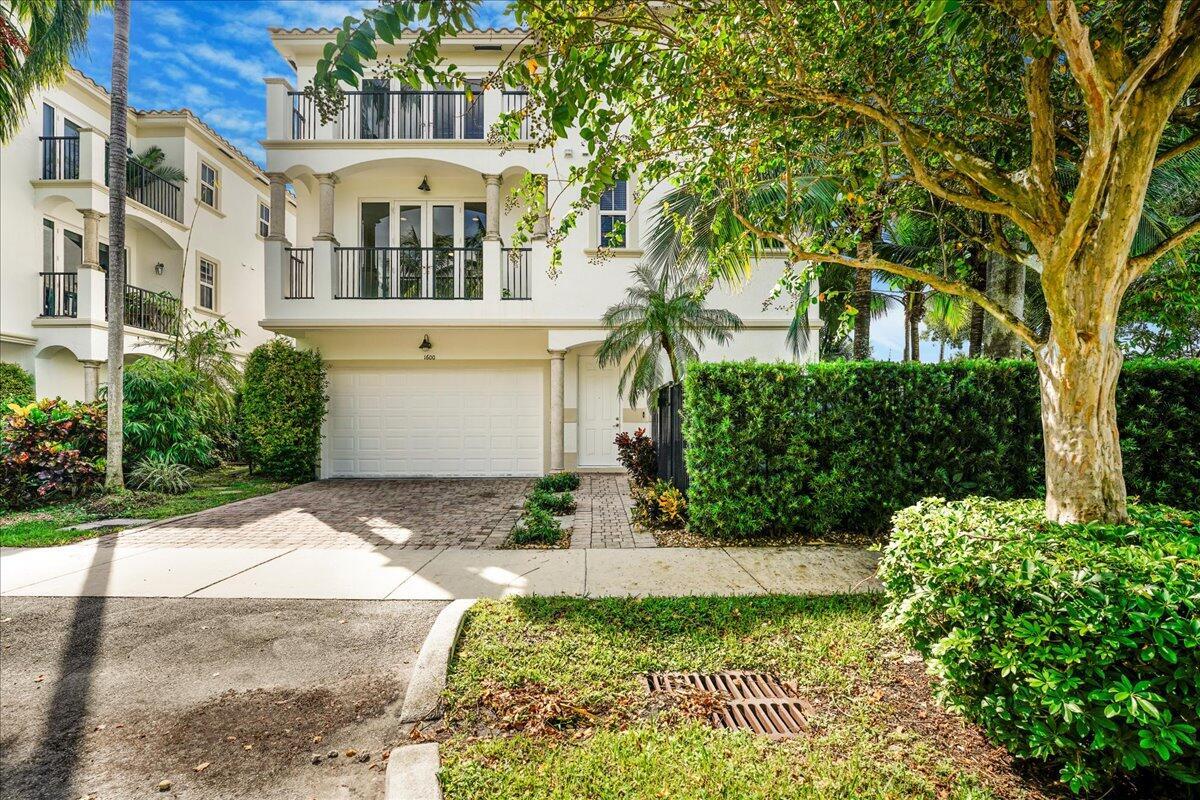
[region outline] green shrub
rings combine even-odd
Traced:
[[[17,364],[0,362],[0,415],[8,413],[10,404],[16,404],[20,406],[26,406],[35,399],[35,385],[33,376]]]
[[[1078,792],[1120,771],[1144,770],[1187,782],[1200,781],[1200,544],[1196,516],[1158,506],[1133,506],[1131,525],[1057,525],[1046,521],[1041,500],[1003,501],[976,498],[953,502],[934,497],[895,514],[893,538],[881,562],[880,574],[890,600],[887,616],[929,661],[940,698],[983,726],[992,738],[1019,756],[1060,764],[1064,781]]]
[[[646,487],[635,487],[632,492],[634,503],[633,513],[635,520],[645,526],[653,528],[681,528],[687,523],[687,501],[682,491],[669,481],[661,479]]]
[[[522,519],[514,528],[511,535],[511,541],[517,544],[555,544],[559,542],[564,534],[562,527],[550,512],[538,506],[528,506]]]
[[[574,491],[580,487],[581,479],[577,472],[559,472],[548,474],[538,479],[533,489],[548,492]]]
[[[1036,369],[1030,361],[963,361],[942,364],[916,364],[844,362],[803,366],[747,362],[701,363],[689,369],[685,382],[683,426],[691,529],[714,536],[798,532],[825,534],[831,530],[884,531],[893,512],[927,496],[987,495],[1004,499],[1044,495],[1044,459]],[[1125,365],[1118,390],[1118,415],[1128,491],[1146,501],[1188,508],[1200,493],[1200,361],[1132,360]]]
[[[210,466],[216,462],[214,441],[207,431],[213,429],[214,423],[210,405],[199,400],[200,379],[196,372],[183,363],[143,357],[124,370],[124,428],[127,464],[150,460],[200,466]]]
[[[618,461],[628,472],[632,484],[635,488],[652,486],[657,476],[657,455],[655,442],[647,435],[644,428],[638,428],[632,436],[627,432],[621,431],[614,440],[618,450]]]
[[[189,491],[192,487],[192,469],[184,464],[167,460],[159,456],[150,455],[136,464],[129,476],[131,485],[139,489],[169,494],[179,494]]]
[[[298,350],[284,339],[275,339],[254,349],[246,364],[244,390],[238,410],[239,443],[252,470],[290,480],[306,480],[314,477],[319,459],[322,422],[326,412],[326,368],[318,352]]]
[[[70,403],[57,399],[45,399],[5,415],[0,432],[0,507],[19,509],[82,495],[98,487],[104,478],[106,443],[106,419],[103,406]]]
[[[525,508],[537,507],[545,510],[554,515],[568,515],[573,513],[577,506],[574,498],[569,492],[553,493],[538,489],[534,489],[526,499]]]

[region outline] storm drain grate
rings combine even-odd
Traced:
[[[713,673],[650,673],[644,676],[648,693],[669,692],[689,688],[718,693],[727,699],[723,706],[710,716],[712,726],[719,729],[745,730],[775,739],[787,738],[809,730],[805,713],[809,705],[798,694],[794,687],[767,673],[744,671],[724,671]]]

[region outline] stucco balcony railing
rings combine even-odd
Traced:
[[[342,248],[334,249],[333,299],[410,299],[481,300],[483,296],[483,248],[430,247],[366,248],[358,247]]]
[[[322,124],[314,101],[302,92],[288,91],[291,108],[290,139],[296,140],[483,140],[486,136],[483,93],[474,94],[470,99],[461,91],[423,90],[367,90],[344,92],[344,104],[329,124]]]

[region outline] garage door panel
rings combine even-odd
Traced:
[[[392,369],[330,371],[328,458],[330,474],[336,476],[448,476],[533,475],[542,472],[543,384],[542,368],[423,368],[399,367]]]

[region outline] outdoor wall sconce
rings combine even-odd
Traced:
[[[162,262],[159,262],[154,265],[154,270],[155,274],[160,276],[164,274],[165,266]]]
[[[424,350],[431,350],[433,346],[428,335],[429,334],[425,334],[423,340],[419,346],[419,349]]]
[[[431,188],[429,184],[427,176],[423,176],[423,180],[418,187],[419,190],[423,192],[430,192]]]

